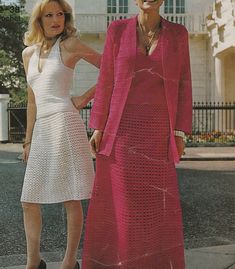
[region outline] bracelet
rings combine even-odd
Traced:
[[[185,140],[186,137],[184,132],[179,130],[174,130],[174,135],[182,138]]]
[[[23,143],[22,148],[23,146],[23,150],[28,144],[31,144],[31,141],[26,141],[28,142]]]

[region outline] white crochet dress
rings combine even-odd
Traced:
[[[61,59],[59,43],[61,39],[58,39],[52,48],[50,53],[44,65],[42,72],[38,71],[39,55],[39,47],[37,47],[29,62],[27,81],[34,93],[36,102],[37,112],[37,117],[34,128],[29,158],[27,164],[24,181],[21,199],[22,202],[42,203],[56,203],[71,200],[80,200],[90,198],[93,185],[94,175],[94,170],[86,133],[85,127],[79,113],[71,102],[70,91],[73,79],[74,70],[65,66]]]

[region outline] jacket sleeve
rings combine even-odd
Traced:
[[[184,30],[182,35],[180,35],[181,41],[180,39],[181,44],[182,54],[182,67],[179,85],[178,99],[177,110],[176,119],[175,130],[180,130],[188,134],[192,133],[191,132],[192,126],[192,85],[191,76],[190,59],[189,50],[188,37],[188,33],[186,29],[184,27],[183,31]]]
[[[110,102],[112,94],[114,83],[114,52],[113,29],[113,24],[110,25],[107,31],[106,39],[103,53],[101,63],[100,71],[96,88],[94,100],[91,112],[90,123],[89,121],[89,126],[94,129],[103,131],[105,127],[109,112]]]

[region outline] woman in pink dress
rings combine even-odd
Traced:
[[[184,151],[184,135],[191,132],[192,108],[192,96],[188,39],[188,33],[184,26],[166,21],[159,14],[159,9],[164,0],[135,0],[140,10],[139,15],[133,18],[114,22],[109,26],[102,61],[100,74],[91,116],[90,125],[95,130],[90,142],[93,151],[96,155],[96,178],[87,218],[85,240],[83,254],[83,269],[102,269],[106,268],[135,269],[185,269],[182,219],[177,179],[175,165],[179,160]]]

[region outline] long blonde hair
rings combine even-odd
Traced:
[[[61,33],[62,39],[65,39],[71,36],[75,36],[76,34],[76,29],[74,26],[74,20],[71,6],[65,1],[67,0],[39,0],[34,7],[29,21],[28,30],[25,34],[24,37],[24,44],[27,46],[33,45],[37,43],[44,42],[42,41],[46,39],[45,38],[41,24],[41,19],[43,11],[46,5],[50,2],[57,2],[61,7],[65,14],[65,21],[64,30],[62,34]]]

